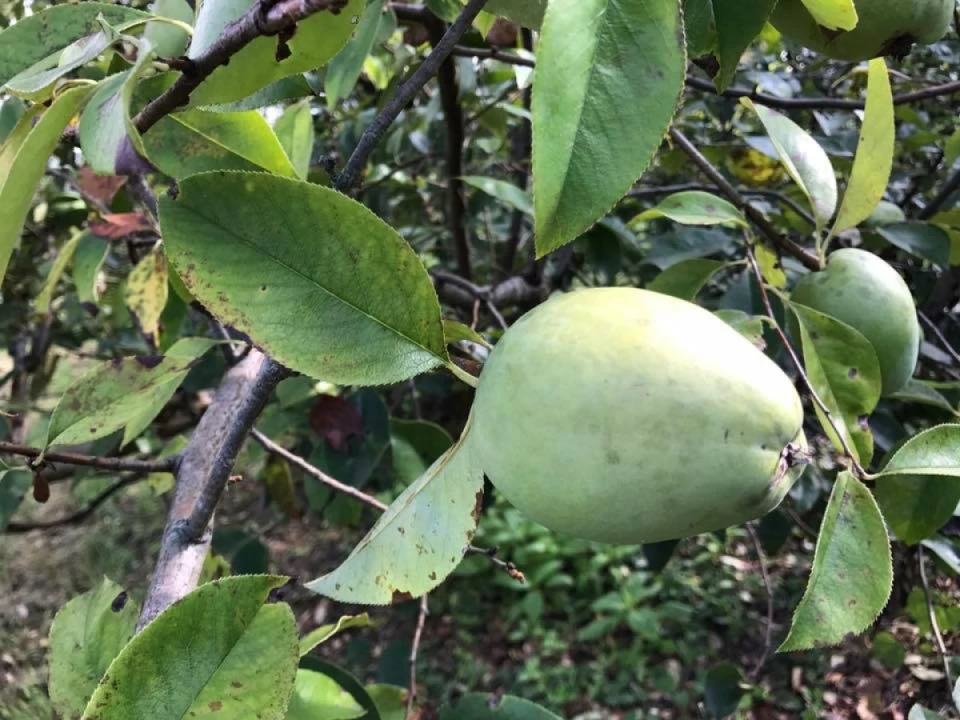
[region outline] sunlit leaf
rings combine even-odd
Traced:
[[[741,211],[729,202],[711,193],[700,191],[687,191],[672,194],[663,199],[656,207],[646,210],[633,218],[629,224],[647,221],[654,218],[665,217],[682,224],[691,225],[719,225],[728,224],[746,227],[747,223]]]
[[[310,632],[300,640],[299,651],[301,656],[308,654],[319,645],[325,642],[337,634],[347,629],[361,627],[368,627],[372,624],[367,613],[354,616],[346,615],[341,617],[334,623],[321,626]]]
[[[154,720],[178,720],[190,716],[282,718],[293,686],[298,659],[296,625],[290,607],[285,604],[264,604],[270,591],[288,582],[286,577],[249,575],[231,577],[202,585],[181,600],[166,609],[129,642],[111,664],[85,710],[82,720],[128,720],[132,718],[150,718]],[[202,642],[185,642],[188,637],[202,637]]]
[[[439,305],[432,282],[418,257],[396,232],[363,206],[331,189],[259,173],[216,172],[192,176],[181,183],[178,198],[160,197],[160,223],[169,260],[191,294],[219,319],[248,334],[263,350],[290,368],[332,383],[367,385],[397,382],[447,362]]]
[[[836,211],[838,192],[833,167],[824,149],[802,128],[783,114],[762,105],[755,104],[748,98],[743,98],[740,102],[755,112],[763,124],[785,169],[805,194],[814,213],[818,228],[824,228]]]
[[[137,264],[128,277],[125,288],[125,302],[136,320],[141,331],[148,339],[155,343],[159,338],[159,321],[167,302],[169,289],[167,263],[162,247],[158,244]]]
[[[119,586],[105,578],[93,589],[72,599],[57,612],[50,630],[50,668],[49,691],[52,704],[64,717],[79,717],[110,664],[132,637],[139,614],[139,605]]]

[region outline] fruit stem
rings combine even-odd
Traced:
[[[458,366],[453,362],[447,363],[447,368],[451,371],[453,375],[466,384],[475,389],[478,387],[479,379],[469,373]]]
[[[748,241],[747,246],[747,256],[754,275],[757,280],[763,303],[772,325],[786,349],[790,358],[810,396],[820,410],[838,439],[851,470],[856,477],[861,480],[867,479],[867,475],[837,424],[831,412],[814,388],[796,352],[776,318],[767,290],[765,281],[755,256],[753,244]]]

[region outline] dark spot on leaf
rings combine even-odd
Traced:
[[[483,493],[482,489],[476,493],[475,498],[475,504],[471,514],[475,524],[479,522],[480,514],[482,510],[483,500]]]
[[[858,376],[858,372],[856,368],[850,367],[847,373],[848,378],[853,379],[857,377]]]
[[[214,700],[216,701],[211,701],[208,705],[209,709],[214,712],[217,712],[222,709],[222,702],[218,700]]]
[[[391,599],[391,603],[397,603],[407,601],[412,599],[412,595],[408,592],[404,592],[395,590],[392,595]]]
[[[114,612],[118,612],[122,610],[125,606],[127,602],[128,596],[127,591],[122,591],[115,597],[111,604],[111,610]]]
[[[437,576],[435,572],[431,572],[428,576],[431,581],[435,581]]]
[[[606,453],[606,459],[608,464],[613,465],[618,465],[621,463],[621,459],[619,455],[616,451],[612,450],[608,450]]]
[[[154,355],[149,356],[138,356],[135,358],[137,363],[143,367],[149,369],[151,369],[159,365],[164,356]]]
[[[231,681],[231,687],[238,688],[240,688],[244,686],[241,682],[237,681],[233,680],[235,681]]]

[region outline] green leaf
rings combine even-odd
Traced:
[[[750,45],[763,28],[777,0],[740,0],[733,2],[726,0],[687,0],[684,5],[688,47],[693,55],[714,54],[719,70],[714,80],[718,90],[725,90],[733,80],[742,54]]]
[[[4,142],[13,130],[26,110],[26,103],[18,97],[10,96],[0,101],[0,145]]]
[[[366,711],[349,692],[342,688],[335,680],[321,673],[302,668],[297,671],[294,689],[291,696],[286,716],[286,720],[349,720],[364,716]]]
[[[52,94],[56,81],[80,67],[95,59],[117,40],[117,33],[112,28],[103,27],[90,34],[78,39],[58,54],[49,57],[12,78],[6,84],[6,88],[9,92],[33,99],[47,98]]]
[[[848,633],[861,633],[876,619],[888,601],[892,586],[892,564],[889,541],[883,518],[871,492],[848,471],[838,474],[821,526],[810,577],[805,594],[796,610],[789,635],[780,647],[779,652],[809,649],[839,644]]]
[[[689,259],[673,265],[661,273],[648,285],[647,289],[687,300],[692,301],[703,287],[716,272],[727,265],[720,261],[705,259]]]
[[[478,344],[492,350],[492,345],[479,333],[463,323],[453,320],[443,319],[443,326],[444,334],[446,345],[455,344],[462,341],[466,341]]]
[[[334,108],[339,101],[351,93],[363,69],[364,62],[372,50],[380,31],[386,0],[369,0],[361,18],[355,35],[346,45],[330,62],[325,74],[324,87],[328,108]]]
[[[916,403],[938,408],[954,415],[958,415],[957,411],[947,398],[937,390],[922,380],[911,378],[903,388],[889,397],[900,401]]]
[[[358,704],[365,709],[367,714],[363,716],[363,720],[382,720],[376,705],[362,684],[351,674],[338,666],[314,656],[306,656],[301,658],[300,665],[301,669],[305,669],[322,674],[332,679],[342,688],[352,695]]]
[[[744,692],[741,686],[741,674],[739,668],[734,664],[727,662],[713,667],[707,672],[705,683],[705,700],[708,711],[715,717],[723,718],[733,714],[737,709]]]
[[[749,98],[742,98],[740,102],[755,112],[762,123],[786,171],[805,194],[813,211],[818,230],[824,228],[836,211],[838,192],[833,167],[824,149],[803,129],[783,114],[752,102]]]
[[[398,382],[447,362],[439,304],[430,279],[420,260],[400,236],[365,207],[330,189],[259,173],[204,173],[184,180],[177,199],[160,198],[160,223],[168,258],[188,290],[222,321],[248,334],[264,351],[292,369],[331,383],[369,385]]]
[[[86,161],[96,172],[106,174],[122,174],[144,169],[142,157],[146,154],[142,139],[131,118],[130,108],[137,80],[155,56],[154,48],[144,39],[140,44],[136,64],[129,70],[109,77],[100,83],[94,95],[82,114],[78,133],[81,147]]]
[[[939,559],[951,570],[954,575],[960,575],[960,547],[954,542],[942,536],[923,540],[921,544],[936,554]]]
[[[391,418],[390,424],[392,453],[394,470],[401,481],[408,485],[425,473],[452,445],[452,439],[445,429],[438,425],[424,421],[408,421],[395,418]]]
[[[858,23],[858,14],[853,0],[802,0],[807,9],[819,25],[830,30],[853,30]]]
[[[79,444],[107,436],[124,428],[124,445],[141,433],[164,407],[190,369],[195,365],[201,355],[214,345],[216,341],[204,338],[186,338],[179,341],[161,358],[154,356],[120,358],[98,364],[85,374],[65,391],[54,411],[47,430],[47,446]]]
[[[884,631],[879,633],[873,638],[872,651],[873,658],[889,669],[895,671],[900,669],[903,665],[906,658],[906,652],[899,640],[890,632]]]
[[[406,715],[408,692],[407,688],[388,684],[372,684],[365,687],[368,694],[375,704],[380,716],[381,720],[406,720]]]
[[[214,71],[191,95],[190,106],[198,107],[235,101],[248,96],[278,80],[322,67],[343,48],[355,31],[364,7],[364,0],[349,0],[348,4],[337,14],[327,11],[321,11],[299,22],[295,35],[287,42],[291,55],[285,59],[277,60],[278,42],[277,37],[258,37],[230,58],[230,62]],[[243,15],[256,0],[208,0],[201,5],[188,57],[197,58],[215,42],[225,27]]]
[[[648,237],[645,242],[653,243],[645,255],[645,261],[660,268],[665,269],[686,259],[705,257],[725,250],[734,245],[734,238],[731,233],[715,228],[680,227],[676,231]]]
[[[338,601],[370,605],[383,605],[419,596],[439,585],[459,564],[475,530],[482,498],[483,474],[469,445],[469,423],[459,441],[396,499],[343,563],[334,571],[307,584],[309,589]]]
[[[46,58],[65,49],[73,43],[102,29],[98,16],[117,30],[123,30],[150,17],[147,13],[121,5],[95,2],[85,2],[48,7],[30,16],[21,18],[13,25],[0,32],[0,85],[5,85],[11,78],[32,67]]]
[[[170,23],[153,21],[146,24],[144,36],[154,47],[158,56],[165,58],[182,56],[188,44],[189,37],[185,31]],[[151,7],[151,11],[154,15],[180,21],[189,25],[193,25],[195,12],[185,0],[157,0]]]
[[[62,92],[51,107],[40,114],[41,107],[37,106],[23,115],[20,121],[0,148],[0,280],[5,274],[9,259],[18,240],[35,191],[46,169],[49,157],[56,146],[64,129],[80,108],[89,95],[89,87],[79,87]],[[3,40],[3,32],[0,36],[0,48]]]
[[[478,176],[462,176],[461,180],[468,185],[475,188],[513,208],[529,215],[533,215],[533,208],[529,193],[509,182],[488,177]]]
[[[517,24],[536,30],[540,29],[547,6],[547,0],[490,0],[485,7],[488,12],[508,19]]]
[[[941,425],[922,432],[905,442],[893,455],[878,474],[875,493],[879,505],[889,526],[900,540],[911,546],[932,536],[951,519],[960,501],[960,425]]]
[[[854,162],[849,181],[831,234],[835,235],[847,229],[855,227],[871,216],[882,198],[891,174],[894,153],[895,135],[894,107],[886,63],[882,57],[870,60],[865,111]]]
[[[83,232],[74,251],[72,275],[80,302],[95,304],[99,298],[99,285],[98,280],[101,268],[108,254],[110,245],[107,240],[94,235],[88,232]]]
[[[683,88],[686,61],[679,2],[672,0],[552,0],[548,3],[537,48],[537,67],[532,100],[533,130],[533,165],[536,251],[538,258],[576,238],[610,210],[648,167],[673,119]]]
[[[928,260],[941,268],[948,268],[950,264],[951,242],[949,234],[940,226],[930,223],[908,221],[888,224],[874,230],[878,235],[891,244],[917,257]]]
[[[293,687],[298,656],[296,626],[292,612],[287,604],[264,604],[270,591],[288,582],[286,577],[250,575],[227,578],[204,584],[160,614],[133,639],[114,660],[86,708],[82,720],[125,720],[139,718],[180,720],[185,717],[206,716],[228,718],[282,718]],[[189,642],[189,638],[201,638],[203,642]]]
[[[359,627],[369,627],[371,623],[368,613],[353,616],[349,615],[342,616],[334,623],[320,626],[309,633],[300,640],[299,649],[300,656],[306,655],[318,646],[344,630]]]
[[[297,172],[287,156],[281,143],[261,114],[256,111],[218,113],[200,110],[190,110],[163,117],[143,138],[146,155],[158,169],[177,180],[181,180],[191,175],[214,170],[263,170],[284,176],[295,177]]]
[[[490,695],[486,693],[468,693],[441,709],[439,720],[560,720],[560,718],[542,707],[526,700],[508,695]]]
[[[71,600],[58,611],[51,626],[49,638],[49,691],[51,702],[59,714],[68,717],[78,717],[111,663],[133,636],[139,612],[138,604],[128,597],[123,588],[104,577],[97,587]]]
[[[79,231],[74,234],[60,250],[48,274],[42,289],[35,299],[35,309],[37,313],[44,315],[49,314],[50,305],[55,289],[81,238],[88,233],[84,231]]]
[[[753,343],[757,347],[763,348],[765,344],[763,339],[765,319],[761,316],[750,315],[740,310],[723,309],[715,311],[715,314],[730,325]]]
[[[309,99],[288,107],[276,122],[274,129],[279,142],[295,171],[297,177],[306,181],[310,172],[311,159],[315,140],[315,129]]]
[[[14,468],[10,469],[0,469],[0,533],[4,530],[13,514],[17,512],[23,499],[32,486],[32,472],[24,468]]]
[[[880,397],[881,385],[879,361],[871,344],[863,335],[853,328],[832,317],[799,304],[791,303],[790,307],[798,323],[805,369],[814,389],[829,409],[834,421],[863,464],[868,464],[873,453],[872,436],[864,421],[875,409]],[[817,406],[817,413],[826,434],[838,449],[843,449],[828,422]]]
[[[745,218],[739,209],[727,201],[709,192],[697,191],[686,191],[672,194],[666,197],[655,207],[647,210],[634,217],[629,224],[633,224],[663,217],[685,225],[703,225],[707,226],[731,224],[743,227],[748,226]]]
[[[167,302],[169,289],[167,263],[161,244],[157,244],[152,251],[142,258],[131,272],[127,279],[124,292],[126,305],[136,320],[141,331],[148,340],[155,344],[159,337],[159,321]]]

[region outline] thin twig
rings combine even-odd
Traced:
[[[772,636],[774,616],[774,594],[765,556],[759,536],[753,523],[747,523],[746,528],[753,544],[760,568],[763,581],[767,595],[767,612],[764,650],[756,665],[750,675],[755,680],[759,675],[765,664],[772,650]]]
[[[386,510],[388,506],[379,500],[353,487],[334,478],[300,457],[282,447],[254,427],[250,433],[252,438],[258,442],[266,451],[279,457],[300,469],[307,474],[336,491],[349,496],[373,508],[382,512]]]
[[[133,458],[92,456],[66,452],[48,451],[38,448],[6,441],[0,441],[0,454],[8,454],[31,458],[37,458],[41,456],[44,463],[60,463],[98,468],[102,470],[117,471],[156,472],[174,472],[178,460],[178,456],[152,460]]]
[[[460,57],[475,58],[483,60],[490,59],[517,66],[535,67],[535,62],[534,58],[524,57],[516,54],[503,51],[496,47],[484,48],[476,48],[457,45],[450,54]]]
[[[918,315],[923,323],[932,331],[939,340],[944,350],[950,355],[954,362],[960,365],[960,354],[951,344],[936,324],[923,312],[919,310]]]
[[[754,253],[752,246],[747,246],[747,253],[748,260],[759,287],[763,303],[771,323],[786,349],[793,364],[811,397],[821,411],[836,435],[853,472],[858,479],[862,479],[867,476],[860,465],[835,421],[831,412],[814,388],[796,352],[776,318],[766,287],[765,281]]]
[[[728,199],[741,209],[750,221],[775,245],[783,251],[798,259],[807,268],[813,270],[821,270],[821,264],[818,257],[778,231],[757,208],[752,205],[693,144],[678,128],[671,128],[669,135],[675,143]]]
[[[918,545],[917,550],[919,572],[926,602],[928,617],[938,653],[944,669],[948,698],[952,695],[954,685],[946,647],[937,621],[930,587],[926,572],[924,551],[922,546]]]
[[[108,499],[120,490],[145,478],[146,474],[140,473],[123,479],[112,485],[98,495],[86,506],[82,509],[57,519],[40,521],[29,523],[9,522],[4,530],[8,533],[24,533],[41,529],[47,529],[60,526],[80,524]]]
[[[734,87],[718,93],[712,82],[688,74],[685,85],[692,88],[734,99],[748,98],[772,108],[800,110],[841,109],[855,110],[865,108],[865,101],[849,99],[824,97],[818,98],[783,98],[751,89]],[[960,82],[954,81],[896,95],[892,99],[895,105],[902,105],[943,96],[960,92]]]
[[[276,2],[267,2],[256,0],[247,12],[225,28],[220,37],[198,57],[182,59],[183,74],[163,93],[144,107],[134,119],[134,124],[140,133],[144,133],[163,117],[188,103],[192,92],[219,67],[228,63],[230,58],[255,39],[262,36],[276,35],[282,31],[295,26],[297,22],[318,12],[327,11],[337,14],[346,6],[348,0],[280,0]]]
[[[929,220],[935,215],[960,188],[960,168],[951,175],[937,193],[918,215],[919,220]]]
[[[417,693],[417,677],[416,666],[418,653],[425,625],[427,615],[429,614],[428,603],[428,594],[424,594],[421,598],[419,609],[417,622],[414,634],[409,658],[410,676],[410,683],[405,717],[409,720],[412,716],[413,709]]]
[[[365,131],[336,181],[335,186],[338,191],[345,192],[354,186],[370,155],[384,133],[401,112],[437,72],[443,62],[449,55],[460,38],[471,25],[473,21],[486,4],[487,0],[469,0],[466,6],[421,65],[417,69],[398,89],[396,94],[377,115]]]

